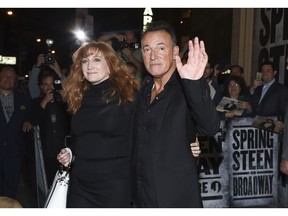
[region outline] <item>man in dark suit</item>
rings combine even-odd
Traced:
[[[31,109],[30,98],[26,94],[15,91],[15,84],[17,77],[15,70],[12,67],[4,66],[0,72],[0,196],[6,196],[10,198],[16,199],[19,181],[20,179],[22,165],[25,154],[25,144],[26,146],[25,132],[29,132],[32,127],[30,123],[30,107]]]
[[[287,102],[288,98],[288,88],[278,82],[275,78],[277,73],[272,62],[267,61],[267,62],[262,63],[261,69],[263,85],[258,86],[255,90],[252,96],[252,100],[253,114],[261,116],[277,116],[279,121],[284,122],[285,110],[285,106]]]
[[[144,64],[149,74],[142,87],[137,100],[132,131],[133,152],[132,159],[132,176],[135,199],[135,206],[140,207],[202,207],[202,202],[198,180],[196,157],[191,156],[190,143],[194,142],[199,128],[205,134],[212,136],[219,130],[220,122],[219,116],[209,94],[209,87],[202,75],[208,61],[208,57],[205,51],[204,43],[195,38],[193,42],[189,40],[189,51],[187,64],[183,65],[181,61],[174,31],[171,26],[164,22],[158,22],[149,24],[142,37],[141,46]]]

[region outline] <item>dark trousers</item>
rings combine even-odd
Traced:
[[[20,157],[16,156],[12,158],[7,158],[7,156],[5,157],[0,157],[0,195],[2,196],[6,196],[10,198],[16,199],[17,195],[19,182],[20,180],[22,165],[23,159]]]

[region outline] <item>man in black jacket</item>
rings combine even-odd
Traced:
[[[39,82],[39,86],[41,93],[39,97],[32,100],[32,124],[35,126],[39,125],[41,142],[43,147],[43,152],[45,168],[48,186],[51,186],[56,172],[59,168],[59,163],[57,159],[57,155],[61,149],[65,147],[65,137],[70,134],[70,119],[66,111],[66,106],[62,99],[60,92],[61,83],[54,83],[60,80],[55,79],[55,73],[48,69],[43,69],[40,73],[38,78]],[[60,86],[58,90],[58,86]]]
[[[19,92],[15,90],[15,84],[17,77],[15,69],[9,66],[4,66],[0,72],[0,196],[6,196],[10,198],[16,199],[20,177],[26,151],[26,136],[28,136],[27,132],[31,130],[30,118],[31,106],[30,98],[24,93]]]
[[[275,78],[277,71],[274,67],[273,62],[265,61],[267,62],[262,63],[261,69],[263,85],[258,86],[254,91],[252,97],[252,101],[253,113],[256,115],[269,117],[273,116],[277,117],[279,121],[284,122],[285,110],[285,106],[288,100],[288,89],[282,84],[278,82]]]
[[[203,78],[203,73],[208,60],[204,44],[195,37],[194,42],[189,41],[189,51],[187,64],[183,65],[179,56],[179,48],[176,44],[176,36],[171,26],[164,22],[156,22],[150,24],[142,36],[141,45],[143,60],[146,68],[150,75],[144,81],[137,100],[132,132],[133,151],[132,160],[133,184],[135,199],[135,206],[140,207],[202,207],[202,203],[197,172],[196,159],[192,156],[189,146],[195,140],[198,129],[205,134],[212,136],[218,131],[220,124],[219,116],[211,99],[207,82]]]

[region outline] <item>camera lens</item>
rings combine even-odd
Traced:
[[[55,59],[53,55],[51,54],[47,54],[45,57],[45,63],[48,64],[53,64],[55,61]]]

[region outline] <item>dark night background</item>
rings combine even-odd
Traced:
[[[56,57],[58,62],[62,68],[68,68],[71,62],[70,55],[75,48],[75,43],[76,39],[72,31],[75,27],[75,20],[76,8],[10,8],[15,14],[11,16],[6,15],[8,8],[0,8],[0,20],[2,20],[0,27],[0,55],[9,56],[17,56],[17,70],[21,75],[26,74],[32,67],[36,60],[38,53],[49,52],[45,41],[48,37],[54,40],[53,48],[56,50]],[[232,9],[227,8],[223,9],[195,8],[197,9],[179,8],[152,8],[153,12],[153,20],[158,20],[162,19],[168,21],[176,28],[179,43],[181,36],[186,35],[192,37],[198,36],[205,41],[207,51],[211,59],[230,58],[231,41]],[[140,32],[142,28],[144,8],[88,8],[88,14],[94,16],[94,33],[93,37],[96,38],[101,34],[114,31],[133,30]],[[192,16],[184,18],[182,13],[186,10],[190,10]],[[36,42],[36,38],[42,38],[41,44]],[[180,25],[180,20],[184,20],[183,24]]]

